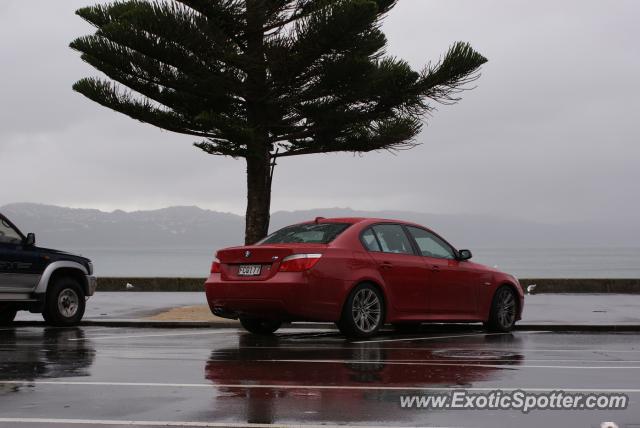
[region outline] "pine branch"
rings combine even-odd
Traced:
[[[337,3],[342,0],[297,0],[293,6],[290,0],[282,3],[286,3],[290,6],[285,9],[283,15],[281,19],[270,23],[262,29],[266,35],[267,34],[276,29],[280,30],[289,25],[302,19],[309,17],[310,15]]]
[[[212,138],[220,138],[217,134],[210,132],[204,132],[198,129],[197,125],[187,118],[180,115],[175,112],[159,108],[146,100],[142,101],[138,100],[129,93],[125,91],[119,91],[116,85],[108,82],[93,78],[85,78],[74,84],[73,89],[103,106],[122,113],[126,115],[142,122],[151,124],[169,131],[184,134]]]
[[[223,43],[222,45],[234,44],[238,49],[242,50],[246,49],[246,43],[244,39],[245,34],[243,29],[246,23],[244,20],[244,1],[236,0],[175,0],[197,12],[206,18],[207,22],[206,28],[217,40],[225,40],[230,43]]]
[[[485,57],[473,50],[469,43],[458,42],[450,47],[443,60],[435,64],[430,64],[423,70],[421,80],[418,85],[421,89],[422,94],[426,97],[443,104],[454,104],[462,99],[456,95],[466,90],[467,85],[477,80],[480,76],[478,69],[488,61]]]
[[[395,151],[408,150],[418,145],[414,140],[421,130],[422,126],[420,121],[410,117],[394,117],[382,121],[357,125],[335,136],[325,135],[317,135],[305,141],[298,141],[289,145],[280,145],[287,150],[277,157],[287,157],[318,153],[344,152],[363,153],[382,150]]]
[[[107,76],[111,80],[83,79],[73,86],[75,90],[104,106],[160,128],[206,139],[195,146],[210,154],[245,157],[279,148],[284,156],[343,151],[361,153],[378,150],[402,150],[414,147],[424,116],[435,110],[430,101],[447,104],[459,102],[461,92],[479,77],[478,69],[487,61],[466,43],[455,43],[440,61],[417,73],[404,61],[385,56],[386,39],[380,28],[381,21],[396,4],[398,0],[250,0],[167,0],[121,0],[113,3],[80,9],[76,13],[96,28],[95,34],[74,40],[70,47],[82,53],[82,59]]]
[[[150,3],[140,0],[131,0],[126,2],[119,2],[108,5],[101,5],[80,9],[76,13],[84,19],[98,28],[96,36],[105,38],[115,43],[160,60],[175,67],[213,72],[219,71],[222,66],[241,70],[240,55],[237,51],[228,47],[228,40],[207,31],[209,23],[194,11],[171,3]],[[210,70],[211,64],[218,65]]]
[[[239,148],[224,142],[213,140],[211,142],[207,142],[195,143],[193,145],[208,154],[212,155],[216,155],[229,156],[234,158],[245,157],[247,156],[247,152],[246,148]]]

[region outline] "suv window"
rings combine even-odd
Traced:
[[[455,259],[455,254],[453,249],[439,237],[423,229],[411,226],[407,226],[409,232],[415,240],[422,255],[428,257],[447,259]]]
[[[373,230],[379,242],[383,252],[389,253],[408,254],[414,254],[410,241],[403,229],[400,225],[386,224],[388,225],[377,225],[372,227]]]
[[[20,234],[12,227],[4,219],[0,218],[0,243],[7,243],[16,244],[22,242],[22,238]]]
[[[287,227],[273,233],[258,243],[258,245],[269,244],[307,243],[318,244],[327,244],[333,241],[339,235],[351,225],[347,223],[322,223],[318,224],[300,224]]]

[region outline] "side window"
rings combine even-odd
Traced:
[[[444,241],[435,235],[423,229],[412,227],[406,227],[415,240],[423,256],[444,259],[455,259],[455,254],[452,248]]]
[[[372,227],[376,237],[377,237],[383,252],[389,253],[408,254],[413,254],[413,250],[411,244],[402,227],[398,225],[377,225]]]
[[[17,231],[16,231],[4,220],[0,217],[0,243],[19,244],[22,240],[22,238]]]
[[[362,245],[369,251],[375,251],[379,252],[383,250],[380,249],[380,244],[378,244],[378,241],[373,233],[373,230],[367,229],[362,235]]]
[[[372,229],[367,229],[362,235],[362,242],[364,246],[368,251],[381,252],[381,249],[375,236]]]

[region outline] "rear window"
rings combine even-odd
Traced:
[[[344,223],[322,223],[320,224],[301,224],[287,227],[273,233],[263,240],[259,242],[259,245],[268,244],[308,243],[313,244],[327,244],[333,241],[339,235],[351,225]]]

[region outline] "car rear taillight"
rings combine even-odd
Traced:
[[[211,273],[221,273],[221,265],[220,260],[216,258],[212,263],[211,268]]]
[[[300,272],[308,270],[312,268],[319,260],[323,256],[320,254],[293,254],[295,255],[288,256],[283,259],[280,265],[279,271],[284,272]]]

